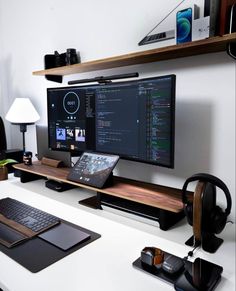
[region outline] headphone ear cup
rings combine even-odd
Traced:
[[[219,206],[216,205],[216,186],[211,183],[207,183],[203,196],[202,226],[204,231],[206,232],[218,234],[223,230],[226,224],[227,220],[227,215],[222,210]]]
[[[216,206],[212,214],[212,218],[211,219],[212,223],[211,232],[217,234],[221,233],[223,230],[226,224],[227,220],[227,216],[222,210],[219,206]]]
[[[192,227],[193,223],[193,203],[191,202],[187,202],[187,204],[185,206],[184,210],[187,220],[187,221]]]

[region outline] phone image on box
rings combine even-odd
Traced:
[[[188,42],[192,40],[192,8],[188,8],[177,12],[176,19],[176,44]]]

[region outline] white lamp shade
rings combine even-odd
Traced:
[[[34,123],[41,118],[35,109],[29,98],[16,98],[13,103],[6,115],[5,118],[12,123],[19,124],[29,124]]]

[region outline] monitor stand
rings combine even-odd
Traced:
[[[126,212],[150,219],[158,222],[161,230],[167,230],[173,226],[185,216],[182,206],[182,195],[181,190],[170,187],[152,184],[148,183],[115,176],[110,175],[107,184],[111,183],[112,185],[102,189],[100,188],[90,187],[79,183],[75,183],[68,180],[67,177],[70,170],[69,168],[55,168],[46,166],[36,161],[30,167],[23,164],[14,165],[14,168],[21,170],[21,182],[31,181],[47,177],[80,187],[97,191],[96,196],[79,202],[81,204],[98,209],[102,209],[102,205],[107,206]],[[154,203],[156,201],[159,203]]]
[[[97,192],[97,195],[83,200],[79,201],[79,204],[95,209],[102,209],[101,205],[100,192]],[[104,188],[109,187],[113,185],[113,172],[111,172],[104,185]]]
[[[184,217],[184,212],[182,211],[178,213],[173,212],[163,209],[143,204],[143,203],[133,201],[119,197],[119,195],[106,194],[106,191],[97,191],[97,195],[89,198],[78,201],[79,204],[95,209],[103,209],[102,206],[107,206],[114,209],[126,212],[132,214],[155,221],[159,223],[160,229],[167,230],[179,221]],[[104,189],[108,188],[108,192],[110,187],[112,188],[113,182],[113,175],[112,172],[105,184]],[[123,191],[125,191],[122,187]],[[114,186],[117,187],[117,185]],[[135,191],[135,189],[132,190]]]

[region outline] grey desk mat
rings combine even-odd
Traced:
[[[101,235],[92,231],[70,223],[63,220],[63,223],[67,224],[91,235],[89,239],[65,251],[53,245],[38,237],[35,237],[27,241],[12,248],[8,248],[0,244],[0,250],[12,259],[30,271],[34,273],[38,272],[56,262],[60,260],[66,256],[76,251],[90,243],[101,237]]]

